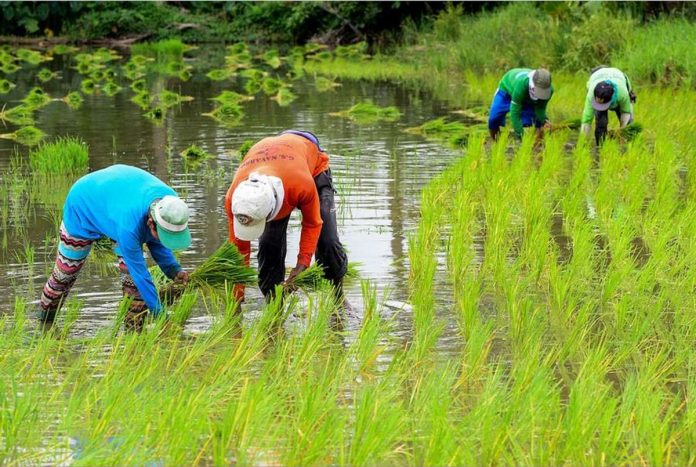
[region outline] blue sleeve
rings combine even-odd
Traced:
[[[141,296],[151,313],[156,317],[162,310],[162,308],[157,291],[147,267],[146,261],[143,256],[142,244],[134,233],[130,232],[122,232],[117,239],[120,251],[129,273],[133,281]]]
[[[154,239],[150,239],[147,243],[148,248],[154,260],[166,276],[171,279],[174,279],[176,275],[181,269],[181,267],[170,249],[166,248],[162,243]]]

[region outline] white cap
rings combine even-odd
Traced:
[[[262,236],[266,222],[273,219],[277,214],[282,206],[283,196],[282,181],[277,177],[255,173],[251,173],[248,178],[237,186],[232,196],[231,205],[235,235],[239,240],[250,241]]]

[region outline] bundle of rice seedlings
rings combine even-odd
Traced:
[[[16,50],[16,55],[19,60],[26,62],[33,65],[36,65],[44,61],[52,60],[52,57],[48,57],[43,55],[37,51],[23,48]]]
[[[226,90],[218,95],[210,99],[218,102],[222,104],[237,104],[243,101],[253,100],[255,97],[241,94],[230,90]]]
[[[372,101],[368,100],[367,101],[358,103],[346,110],[340,112],[332,113],[329,115],[348,118],[353,121],[359,124],[365,124],[374,123],[380,121],[397,121],[401,115],[400,111],[395,106],[381,107],[375,104]]]
[[[282,64],[282,60],[279,55],[277,49],[270,49],[263,53],[262,57],[263,61],[267,64],[272,68],[275,69],[279,68]]]
[[[36,75],[39,80],[44,83],[49,81],[57,77],[58,73],[50,70],[46,68],[42,68]]]
[[[97,87],[96,83],[93,80],[89,79],[84,79],[81,83],[81,91],[85,94],[90,95],[94,93],[96,91]]]
[[[71,54],[76,52],[79,51],[79,48],[72,46],[71,46],[64,44],[57,44],[49,50],[49,54],[50,53],[54,55],[60,55]]]
[[[151,99],[150,94],[146,91],[142,91],[133,96],[130,100],[143,110],[149,109]]]
[[[262,88],[265,94],[270,95],[277,93],[283,86],[283,82],[275,78],[267,77],[262,82]]]
[[[206,159],[212,157],[211,155],[201,148],[194,144],[193,144],[179,153],[181,156],[187,159]]]
[[[226,80],[230,78],[234,75],[233,71],[229,69],[214,69],[206,73],[206,77],[214,81],[222,81]]]
[[[616,139],[622,142],[627,142],[632,140],[636,138],[643,130],[643,126],[640,122],[635,122],[630,124],[623,128],[613,130],[609,132],[609,137]]]
[[[244,78],[252,80],[261,81],[267,75],[263,71],[253,68],[249,68],[239,72],[239,75]]]
[[[42,89],[38,87],[33,87],[29,92],[21,101],[30,108],[37,109],[44,106],[50,102],[51,100],[50,96]]]
[[[25,126],[14,132],[10,133],[0,134],[0,138],[12,140],[27,146],[33,146],[37,144],[45,137],[45,133],[39,129],[33,126]]]
[[[106,96],[112,97],[122,90],[120,89],[122,89],[119,85],[112,81],[107,81],[105,85],[102,88],[102,90]]]
[[[323,290],[327,290],[331,287],[331,283],[325,278],[324,269],[317,263],[315,263],[301,273],[297,275],[293,281],[293,286],[306,292],[313,292]],[[346,274],[344,277],[344,283],[351,280],[359,277],[358,263],[349,263]]]
[[[160,105],[168,108],[179,104],[185,102],[192,101],[194,98],[191,96],[184,96],[174,92],[166,90],[162,90],[157,95],[154,100]]]
[[[4,63],[0,69],[4,74],[10,74],[14,73],[20,69],[20,68],[17,64],[13,63]]]
[[[255,144],[255,140],[246,139],[242,144],[235,152],[235,153],[240,161],[241,161],[248,152],[251,147]]]
[[[465,117],[472,122],[479,123],[487,123],[488,119],[487,113],[489,109],[483,106],[472,107],[472,108],[456,110],[451,112],[452,113],[464,116]]]
[[[141,78],[141,79],[134,80],[130,85],[131,90],[136,93],[147,92],[147,85],[146,80]]]
[[[0,94],[5,94],[12,90],[12,89],[17,86],[13,83],[5,79],[0,79]]]
[[[581,125],[581,118],[572,118],[563,121],[559,123],[552,125],[552,131],[558,131],[567,129],[574,130],[580,129]]]
[[[0,113],[0,120],[12,123],[18,125],[31,125],[34,123],[33,112],[35,110],[25,105],[19,105],[6,110],[5,110],[4,106]]]
[[[158,124],[163,122],[167,109],[162,106],[158,106],[152,108],[143,114],[145,117],[153,121]]]
[[[65,102],[71,109],[75,110],[80,108],[84,100],[81,94],[77,91],[72,91],[63,98],[61,100]]]
[[[244,87],[245,91],[251,95],[253,95],[257,93],[261,90],[262,86],[262,84],[261,80],[255,79],[251,79],[247,81],[246,81],[244,85]]]
[[[325,77],[319,76],[315,78],[315,87],[318,92],[323,92],[331,90],[336,87],[341,86],[340,84]]]
[[[244,114],[243,110],[238,104],[224,104],[217,107],[210,112],[201,114],[204,116],[208,116],[227,126],[234,126],[239,124]]]
[[[195,289],[209,291],[224,289],[226,284],[254,285],[257,279],[255,270],[244,264],[244,258],[235,245],[226,241],[222,246],[189,274],[189,282],[186,286],[177,282],[170,282],[160,289],[160,297],[164,297],[166,302],[172,302],[187,289]]]
[[[289,88],[285,87],[281,87],[276,95],[272,99],[276,101],[281,107],[287,106],[294,101],[297,97]]]

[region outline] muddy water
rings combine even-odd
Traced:
[[[407,301],[407,237],[417,224],[420,189],[458,154],[403,130],[447,113],[447,107],[425,95],[392,83],[343,82],[335,90],[319,94],[310,75],[291,83],[298,98],[285,108],[261,93],[243,105],[246,114],[238,127],[228,129],[202,114],[213,109],[211,98],[227,88],[243,93],[240,81],[213,82],[204,75],[215,63],[199,64],[195,58],[189,62],[196,67],[190,80],[184,82],[176,78],[157,77],[154,84],[195,98],[170,110],[161,126],[144,117],[140,108],[130,101],[133,94],[124,78],[118,80],[124,89],[114,97],[96,94],[87,97],[79,110],[70,110],[63,102],[53,102],[36,112],[37,126],[52,138],[64,135],[80,136],[89,145],[90,171],[116,163],[126,163],[149,170],[184,195],[192,210],[193,247],[180,256],[183,267],[190,269],[216,249],[227,236],[223,199],[237,164],[236,149],[247,139],[256,140],[291,127],[313,131],[331,156],[331,165],[337,187],[340,235],[349,253],[350,261],[360,263],[361,276],[374,282],[381,291],[388,291],[392,300]],[[11,311],[16,294],[35,303],[53,261],[56,230],[56,209],[38,202],[24,221],[11,214],[3,232],[3,246],[0,250],[0,311]],[[117,276],[93,265],[84,269],[72,292],[84,303],[76,332],[89,333],[113,320],[121,293]],[[39,85],[54,98],[80,88],[81,75],[69,67],[69,59],[60,59],[35,67],[26,67],[8,78],[18,86],[0,99],[3,105],[14,106],[32,86]],[[361,125],[330,115],[365,99],[399,108],[403,115],[399,122]],[[215,156],[196,171],[186,171],[179,152],[194,143]],[[24,158],[30,149],[0,139],[0,172],[5,178],[14,152]],[[287,266],[293,266],[297,251],[300,224],[296,214],[289,232]],[[61,72],[60,78],[41,85],[34,75],[42,65]],[[347,291],[350,300],[360,308],[360,285],[352,284]],[[5,202],[12,214],[22,202],[5,193]],[[207,321],[202,310],[191,322],[204,329]],[[402,313],[403,329],[408,329],[409,313]],[[258,303],[260,293],[253,289],[249,296]]]

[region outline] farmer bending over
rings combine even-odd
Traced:
[[[543,68],[535,70],[524,68],[514,68],[506,73],[500,82],[492,101],[488,123],[489,132],[492,139],[497,139],[501,126],[505,126],[506,115],[509,111],[513,129],[516,136],[521,138],[523,133],[523,127],[528,127],[534,125],[537,129],[537,138],[543,137],[543,129],[550,127],[546,113],[546,107],[553,93],[553,87],[551,83],[551,75],[549,71]]]
[[[156,317],[162,309],[157,292],[143,255],[143,243],[147,245],[153,258],[167,277],[186,283],[189,275],[181,267],[170,250],[190,247],[191,239],[188,224],[189,213],[187,205],[178,197],[175,191],[153,175],[141,169],[125,165],[115,165],[81,177],[70,189],[63,208],[63,221],[60,228],[60,240],[54,269],[43,290],[40,301],[39,319],[45,322],[53,322],[55,315],[74,283],[90,251],[92,242],[102,237],[111,238],[117,256],[124,296],[132,297],[132,301],[126,319],[126,326],[130,329],[141,329],[147,308]]]
[[[319,145],[316,137],[310,132],[288,130],[279,135],[263,139],[250,148],[240,165],[225,198],[225,206],[228,219],[230,241],[236,244],[248,264],[250,253],[250,241],[259,238],[258,260],[259,266],[259,287],[268,300],[272,295],[276,285],[282,283],[285,275],[285,259],[287,247],[286,231],[291,212],[297,207],[302,212],[302,226],[297,263],[288,275],[285,284],[291,286],[294,278],[308,267],[314,254],[318,263],[323,266],[326,278],[332,283],[338,302],[343,303],[342,281],[347,269],[347,257],[338,235],[334,199],[334,191],[329,164],[329,157]],[[243,288],[238,286],[235,290],[235,298],[243,300]]]
[[[595,131],[596,144],[600,145],[606,137],[608,122],[608,110],[614,110],[620,122],[620,128],[624,128],[633,121],[633,104],[636,100],[636,96],[633,92],[630,81],[620,69],[601,66],[594,69],[587,83],[587,93],[582,118],[581,130],[583,134],[589,135],[593,117],[596,118]]]

